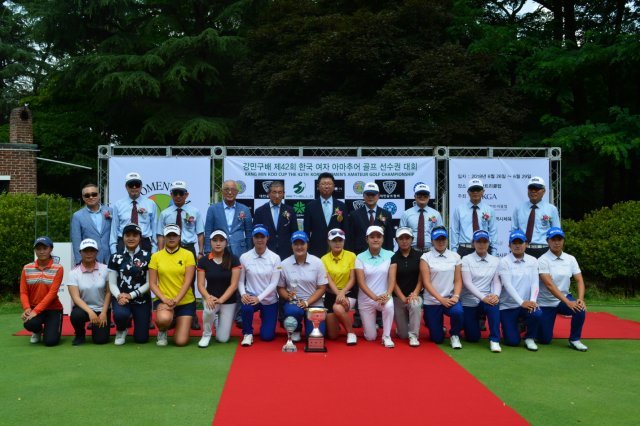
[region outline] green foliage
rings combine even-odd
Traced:
[[[592,276],[605,280],[610,285],[617,285],[622,284],[628,288],[640,286],[640,232],[640,201],[630,201],[616,204],[609,208],[603,208],[589,213],[580,221],[563,220],[563,226],[567,235],[566,251],[577,257],[582,270]]]
[[[20,275],[23,265],[33,260],[34,256],[32,243],[37,236],[47,235],[54,241],[69,241],[70,235],[70,220],[74,207],[70,200],[56,195],[48,195],[16,194],[0,193],[0,240],[4,242],[0,247],[0,292],[16,290],[19,285]]]

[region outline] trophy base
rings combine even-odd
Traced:
[[[293,352],[297,352],[297,347],[292,343],[293,342],[285,344],[282,348],[282,352],[292,353]]]
[[[321,353],[327,352],[327,349],[324,344],[324,337],[316,338],[318,337],[309,337],[307,343],[307,344],[304,349],[305,352],[323,352]]]

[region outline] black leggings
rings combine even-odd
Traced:
[[[85,336],[86,333],[85,328],[87,322],[89,322],[89,314],[79,307],[78,306],[74,306],[71,312],[70,317],[74,330],[76,336],[79,337]],[[110,329],[109,324],[111,315],[110,310],[107,315],[106,325],[102,327],[99,327],[94,324],[91,329],[92,333],[92,341],[96,344],[103,344],[108,343],[109,339]],[[93,311],[99,316],[100,312]]]
[[[43,334],[43,343],[47,346],[54,346],[58,344],[61,336],[62,318],[63,310],[46,310],[43,311],[35,317],[24,323],[24,328],[33,333]]]

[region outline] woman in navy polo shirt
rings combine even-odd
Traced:
[[[237,289],[240,276],[241,265],[239,259],[231,253],[228,247],[228,236],[223,230],[215,230],[210,234],[211,250],[207,257],[202,257],[197,263],[198,289],[201,293],[204,307],[203,314],[203,323],[204,329],[202,337],[197,346],[205,349],[209,344],[212,334],[213,318],[218,314],[218,320],[216,330],[216,341],[223,343],[228,342],[236,308],[235,293]]]

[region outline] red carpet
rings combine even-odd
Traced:
[[[589,312],[583,330],[582,339],[640,339],[640,322],[621,319],[608,313],[600,312]],[[558,316],[556,320],[554,331],[554,338],[569,338],[570,318]],[[64,336],[72,336],[74,332],[68,317],[66,315],[63,320],[63,327],[62,332]],[[232,336],[241,336],[241,330],[234,326],[232,329]],[[23,329],[13,334],[21,336],[27,336],[31,334]],[[259,319],[257,315],[254,321],[254,329],[259,330]],[[422,340],[428,333],[423,325],[420,336]],[[191,330],[191,336],[200,336],[202,331],[197,331]],[[154,337],[157,333],[157,330],[150,330],[150,334]],[[356,330],[356,334],[360,337],[362,336],[362,330]],[[483,338],[488,338],[488,332],[483,332]],[[286,334],[284,330],[279,328],[278,332],[282,334]],[[445,324],[448,329],[448,319],[445,317]],[[115,335],[115,328],[111,328],[112,335]],[[198,315],[201,320],[202,311],[198,311]],[[168,334],[172,335],[172,331]]]
[[[284,337],[274,342],[263,343],[257,338],[252,347],[238,347],[213,422],[216,426],[239,425],[298,425],[303,424],[326,425],[463,424],[509,425],[528,424],[525,420],[498,398],[435,345],[424,343],[420,348],[410,348],[406,343],[398,341],[395,349],[386,349],[378,342],[359,341],[356,346],[349,347],[341,342],[328,342],[328,353],[304,353],[302,343],[298,343],[298,353],[281,353]]]

